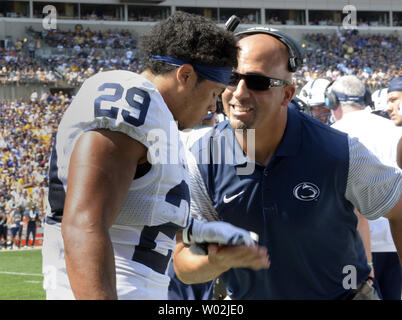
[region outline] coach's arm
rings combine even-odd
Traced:
[[[115,221],[135,175],[137,165],[142,158],[146,156],[146,149],[142,144],[122,133],[106,130],[95,130],[86,132],[78,139],[70,159],[67,190],[62,223],[62,234],[64,242],[66,265],[69,280],[76,299],[117,299],[114,253],[109,234],[109,229]]]
[[[402,266],[402,195],[401,195],[398,202],[397,203],[388,213],[383,216],[387,218],[388,218],[393,239],[394,243],[396,247],[401,264]]]

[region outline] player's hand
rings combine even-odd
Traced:
[[[222,245],[235,246],[241,245],[250,246],[254,246],[255,242],[248,231],[234,226],[232,224],[220,221],[216,221],[208,222],[193,219],[188,229],[183,232],[187,232],[187,240],[183,237],[184,243],[196,243],[200,244],[205,243],[213,243]]]
[[[266,248],[261,246],[257,246],[249,247],[244,245],[235,247],[221,246],[213,244],[208,245],[208,258],[211,263],[216,265],[223,269],[228,270],[232,268],[250,268],[254,270],[266,269],[270,267],[270,261],[268,253]]]

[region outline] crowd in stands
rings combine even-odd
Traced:
[[[45,44],[52,47],[62,46],[64,48],[76,48],[78,45],[81,49],[86,48],[102,48],[106,50],[109,49],[132,49],[137,47],[137,41],[135,36],[127,30],[108,30],[104,32],[96,31],[92,31],[88,28],[84,30],[80,27],[77,26],[75,30],[71,31],[72,30],[62,31],[64,30],[35,31],[31,26],[28,30],[28,33],[32,35],[35,40],[41,40]]]
[[[0,83],[20,83],[34,80],[47,83],[57,80],[55,74],[62,76],[69,85],[78,86],[86,79],[95,73],[113,69],[122,69],[136,72],[140,70],[141,66],[138,59],[137,37],[126,30],[109,30],[104,32],[92,31],[88,29],[77,28],[73,31],[64,31],[40,32],[29,29],[30,40],[23,44],[20,40],[15,42],[11,49],[0,49]],[[401,44],[397,34],[391,35],[363,35],[355,31],[348,30],[341,32],[339,28],[337,32],[325,34],[317,33],[305,35],[307,63],[304,68],[295,75],[295,80],[298,86],[302,86],[312,78],[327,78],[333,81],[336,77],[346,74],[354,74],[363,79],[372,91],[387,86],[390,80],[402,72],[401,67],[402,55]],[[34,57],[35,53],[29,50],[29,43],[36,43],[36,48],[46,47],[52,49],[52,55],[46,58],[46,64]]]
[[[139,68],[137,56],[137,41],[136,36],[132,34],[127,30],[108,30],[104,32],[96,32],[89,29],[83,30],[77,28],[73,31],[66,31],[36,32],[32,29],[28,30],[30,35],[37,41],[41,41],[45,45],[55,50],[51,56],[46,59],[47,63],[51,68],[59,73],[70,86],[79,86],[86,79],[97,72],[115,69],[122,69],[137,72]]]
[[[29,101],[20,100],[8,101],[0,101],[0,216],[0,220],[4,220],[4,214],[6,214],[9,227],[16,222],[9,219],[18,213],[22,215],[27,214],[31,211],[37,212],[43,219],[46,205],[48,178],[48,161],[54,137],[63,112],[71,102],[69,97],[61,92],[53,94],[45,93],[40,98],[34,90]],[[0,236],[0,243],[5,245],[4,240]],[[26,221],[22,217],[21,222]]]
[[[401,43],[398,38],[398,34],[388,35],[362,35],[355,31],[349,30],[341,33],[338,29],[338,32],[330,34],[317,33],[305,35],[305,40],[308,44],[305,50],[307,58],[306,66],[296,74],[297,84],[302,86],[308,81],[315,78],[326,78],[331,81],[336,79],[338,76],[352,74],[357,76],[365,82],[372,91],[388,86],[390,81],[402,73],[402,58]]]
[[[98,54],[92,51],[75,56],[55,55],[47,59],[47,63],[60,73],[68,84],[76,87],[82,84],[85,79],[98,72],[117,69],[138,72],[140,68],[139,60],[135,56],[133,50],[121,51],[117,52],[113,57],[109,57],[102,54]]]
[[[43,65],[43,61],[37,57],[35,58],[33,54],[28,49],[23,51],[22,41],[16,41],[15,45],[10,49],[0,48],[0,84],[16,84],[33,83],[38,82],[51,84],[56,81],[56,77],[52,68]]]

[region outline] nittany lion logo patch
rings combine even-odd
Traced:
[[[315,200],[319,197],[320,193],[320,189],[314,184],[309,182],[302,182],[295,186],[293,190],[293,194],[298,200],[305,201],[311,201]]]

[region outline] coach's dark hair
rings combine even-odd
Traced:
[[[238,49],[235,38],[233,34],[219,27],[211,21],[201,16],[191,14],[180,11],[177,11],[166,20],[154,26],[149,34],[143,37],[141,44],[142,56],[142,70],[148,69],[155,74],[161,74],[169,72],[176,68],[164,62],[152,59],[149,55],[154,55],[167,56],[180,59],[187,62],[206,66],[227,67],[237,67],[237,59]]]

